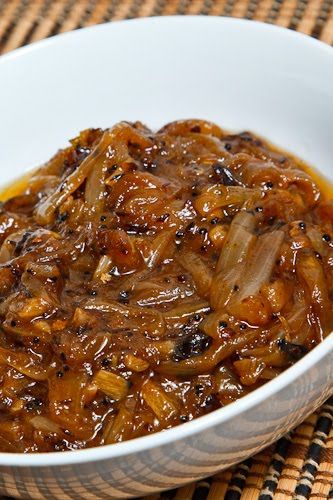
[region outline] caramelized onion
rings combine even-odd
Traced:
[[[277,150],[249,132],[231,135],[211,122],[195,119],[172,122],[155,133],[139,122],[122,122],[106,130],[90,129],[82,132],[43,166],[3,192],[0,219],[0,397],[2,414],[0,421],[0,452],[45,452],[78,449],[123,441],[166,429],[210,412],[235,400],[273,378],[312,349],[333,329],[332,297],[333,263],[333,204],[301,162]]]

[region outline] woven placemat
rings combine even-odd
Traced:
[[[193,14],[216,15],[239,17],[258,20],[276,24],[311,35],[329,44],[333,44],[333,0],[201,0],[26,0],[0,0],[0,53],[5,53],[18,47],[58,33],[111,20],[115,20],[145,16],[181,14]]]
[[[107,21],[146,16],[181,14],[223,15],[258,20],[276,24],[308,34],[333,46],[333,0],[151,0],[0,0],[0,53],[5,53],[18,47],[62,32]],[[243,463],[206,480],[158,495],[147,497],[143,500],[256,500],[281,500],[291,498],[299,500],[333,498],[333,397],[295,430],[281,439],[275,444]]]

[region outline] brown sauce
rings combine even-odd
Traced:
[[[299,160],[249,133],[231,134],[210,123],[198,119],[170,123],[155,134],[140,123],[123,122],[107,130],[86,130],[41,168],[3,190],[0,218],[0,451],[15,452],[63,451],[113,443],[156,432],[186,422],[226,405],[272,379],[318,344],[332,330],[333,270],[333,209],[331,184]]]

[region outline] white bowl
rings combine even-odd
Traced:
[[[165,17],[106,24],[62,35],[27,47],[0,58],[0,154],[1,178],[4,183],[45,160],[85,127],[109,126],[122,119],[143,121],[153,128],[178,118],[198,117],[212,120],[229,129],[248,129],[259,133],[310,162],[332,179],[333,139],[333,49],[305,36],[279,28],[250,21],[209,17]],[[26,455],[0,453],[0,493],[23,498],[125,498],[172,488],[208,475],[242,460],[264,448],[300,422],[332,393],[333,343],[330,337],[304,358],[273,381],[229,406],[165,432],[114,445],[73,452]]]

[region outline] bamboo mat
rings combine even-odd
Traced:
[[[59,33],[107,21],[146,16],[187,14],[221,15],[253,19],[275,24],[306,33],[327,43],[333,45],[333,0],[165,0],[0,0],[0,53],[5,53],[18,47]],[[333,398],[295,430],[264,451],[233,468],[218,474],[211,478],[159,495],[147,497],[143,500],[243,500],[324,499],[333,498]]]
[[[0,53],[4,53],[26,44],[66,31],[107,21],[146,16],[181,14],[193,14],[216,15],[239,17],[258,20],[276,24],[311,35],[329,44],[333,45],[333,0],[156,0],[0,0]]]

